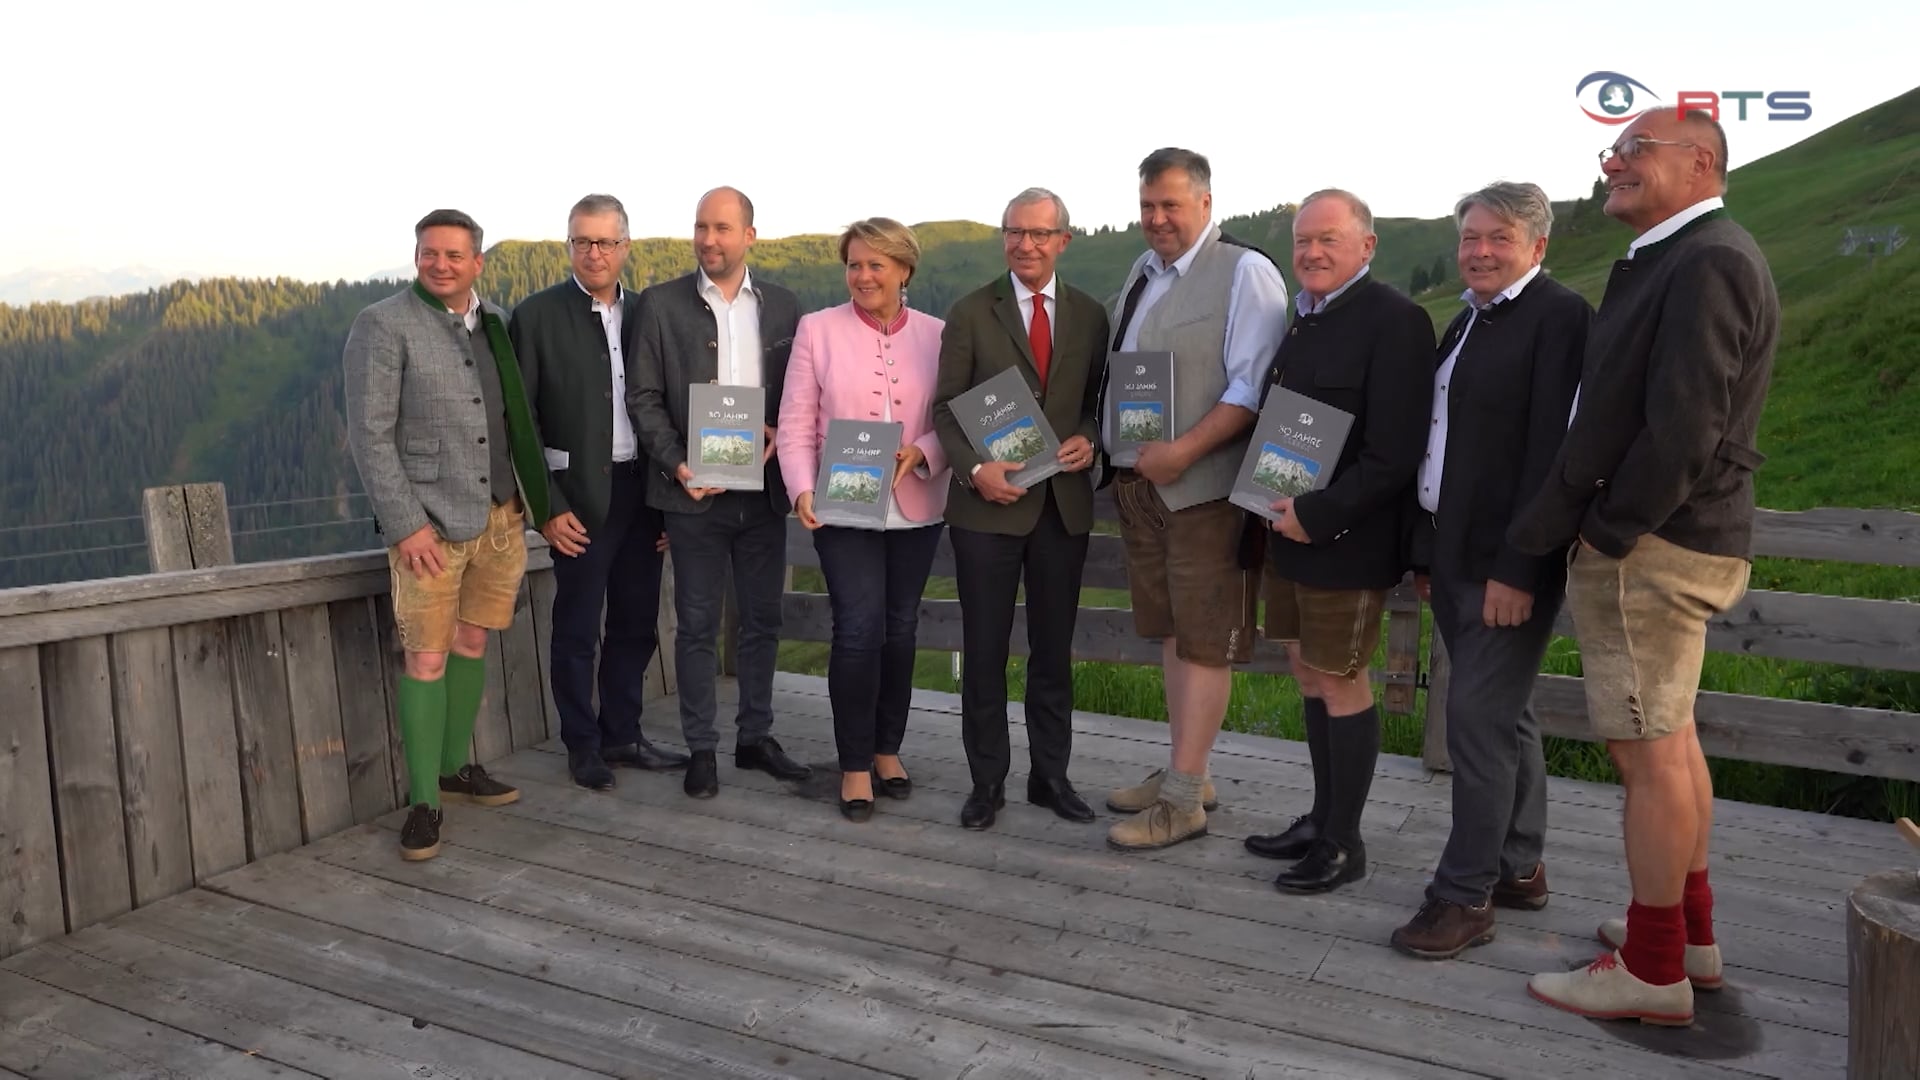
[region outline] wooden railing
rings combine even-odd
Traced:
[[[1710,692],[1699,695],[1696,714],[1704,748],[1718,757],[1920,781],[1920,713]],[[1866,669],[1920,672],[1920,604],[1755,590],[1710,626],[1707,648],[1716,652],[1837,664]],[[1822,509],[1798,512],[1759,511],[1754,540],[1757,555],[1906,567],[1920,566],[1920,515],[1897,512]],[[1422,654],[1420,604],[1407,582],[1389,596],[1384,664],[1375,673],[1388,711],[1412,712],[1416,687],[1425,687],[1425,761],[1431,768],[1446,769],[1444,697],[1450,666],[1436,634]],[[1158,665],[1160,646],[1137,638],[1125,609],[1082,607],[1072,650],[1075,660]],[[1578,677],[1543,675],[1535,688],[1535,707],[1546,733],[1590,740],[1584,691]],[[826,642],[831,636],[831,613],[825,595],[790,592],[785,601],[785,638]],[[922,600],[918,641],[924,649],[962,651],[959,600]],[[1097,588],[1126,588],[1125,553],[1119,536],[1096,534],[1091,538],[1084,585]],[[1287,673],[1286,655],[1278,645],[1261,639],[1247,672],[1271,675]],[[796,521],[789,524],[788,557],[791,566],[818,567],[810,536]],[[943,536],[933,574],[952,576],[952,550]],[[1023,612],[1016,611],[1011,653],[1027,654]],[[1571,623],[1563,613],[1558,630],[1571,635]]]
[[[0,956],[173,894],[226,870],[371,819],[403,804],[407,779],[392,707],[402,659],[392,635],[387,564],[383,551],[234,566],[219,484],[149,491],[145,509],[154,574],[0,591]],[[1697,707],[1702,741],[1716,756],[1920,781],[1920,714],[1707,692]],[[1755,591],[1711,628],[1709,646],[1718,651],[1920,672],[1920,604]],[[513,629],[492,638],[488,690],[473,740],[483,762],[543,741],[557,728],[546,675],[553,579],[546,545],[529,533],[529,572]],[[1755,547],[1762,555],[1920,567],[1920,516],[1874,510],[1761,513]],[[1429,747],[1444,747],[1445,652],[1422,653],[1419,602],[1405,586],[1394,593],[1387,622],[1387,662],[1378,675],[1388,707],[1407,711],[1424,685]],[[1072,650],[1080,660],[1156,665],[1160,649],[1137,638],[1124,609],[1083,608]],[[1535,701],[1548,732],[1586,738],[1585,701],[1577,678],[1542,676]],[[920,644],[927,649],[963,651],[958,600],[926,600],[921,605]],[[832,617],[824,594],[788,593],[785,637],[829,641]],[[1125,554],[1118,536],[1093,536],[1084,581],[1093,588],[1125,588]],[[673,688],[671,599],[662,604],[662,652],[647,676],[650,694]],[[1286,672],[1284,652],[1262,641],[1248,670],[1263,676]],[[792,522],[787,552],[793,566],[818,566],[810,538]],[[952,550],[943,542],[934,574],[952,576]],[[1026,653],[1024,620],[1016,617],[1011,652]]]
[[[404,805],[408,783],[393,706],[402,659],[393,634],[384,551],[233,566],[224,491],[215,484],[150,490],[144,504],[153,574],[0,591],[0,956],[166,897],[248,862],[310,842]],[[529,569],[512,630],[491,636],[486,693],[474,734],[474,754],[484,762],[544,741],[557,726],[547,683],[547,647],[553,588],[550,554],[537,536],[529,533]],[[649,677],[649,692],[665,693],[668,666],[657,662]]]

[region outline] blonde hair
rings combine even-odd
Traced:
[[[893,219],[882,217],[874,217],[850,224],[839,238],[839,251],[841,263],[846,264],[850,245],[856,238],[878,253],[906,266],[908,281],[912,277],[921,253],[921,248],[916,236],[909,227]]]

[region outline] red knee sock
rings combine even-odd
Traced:
[[[1637,902],[1631,903],[1628,914],[1627,940],[1620,952],[1627,970],[1641,981],[1657,986],[1664,986],[1679,982],[1686,977],[1683,963],[1686,926],[1682,905],[1667,907],[1650,907]]]
[[[1712,946],[1715,942],[1712,925],[1713,894],[1708,882],[1708,871],[1702,870],[1689,872],[1686,878],[1682,904],[1685,916],[1686,944],[1694,946]]]

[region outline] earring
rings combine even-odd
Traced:
[[[903,309],[908,306],[908,289],[903,285],[900,295],[900,304]]]

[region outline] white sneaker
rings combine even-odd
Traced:
[[[1719,991],[1724,985],[1722,954],[1719,945],[1706,946],[1686,945],[1684,953],[1684,971],[1696,991]],[[1627,939],[1627,920],[1619,918],[1605,920],[1598,929],[1597,936],[1600,941],[1615,950],[1623,950]]]
[[[1644,982],[1628,971],[1617,952],[1608,952],[1581,970],[1534,975],[1528,982],[1529,993],[1542,1002],[1585,1017],[1597,1019],[1637,1019],[1643,1023],[1683,1027],[1690,1026],[1693,1019],[1693,988],[1686,979],[1662,987]]]

